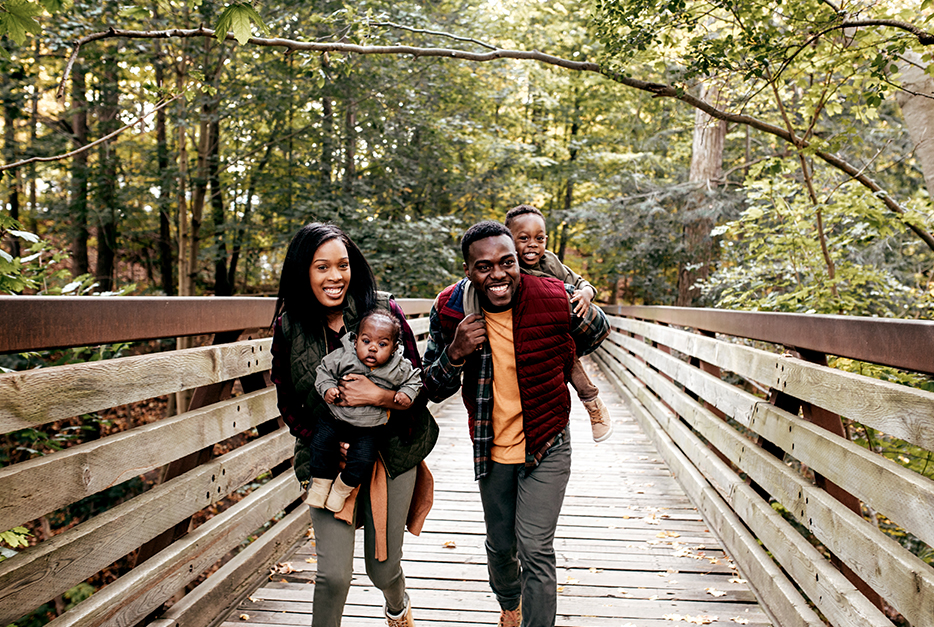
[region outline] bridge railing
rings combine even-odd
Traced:
[[[136,567],[52,621],[50,625],[108,625],[209,626],[226,615],[306,532],[311,522],[306,507],[298,507],[302,490],[289,470],[294,440],[279,418],[274,387],[269,384],[271,334],[269,328],[276,301],[267,298],[41,297],[0,297],[0,354],[201,335],[213,336],[210,345],[0,374],[0,434],[7,434],[192,389],[190,405],[183,413],[0,468],[0,532],[23,525],[158,468],[162,477],[154,487],[0,562],[0,626],[9,624],[133,553]],[[237,492],[246,496],[196,527],[191,518]],[[427,313],[432,301],[403,298],[400,302],[410,317]],[[222,563],[220,569],[182,597],[179,593]],[[417,334],[427,334],[427,317],[410,321]],[[219,443],[227,453],[214,455]]]
[[[828,367],[827,355],[927,374],[934,372],[934,323],[835,316],[754,313],[659,307],[608,307],[613,332],[595,356],[617,389],[734,560],[777,626],[824,625],[823,617],[834,626],[892,626],[884,605],[898,611],[913,627],[934,626],[934,568],[878,528],[878,513],[912,536],[917,547],[934,547],[934,481],[848,439],[841,417],[918,447],[922,457],[934,450],[934,393]]]

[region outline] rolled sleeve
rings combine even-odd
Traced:
[[[461,386],[461,374],[463,370],[463,364],[454,365],[446,352],[451,340],[444,337],[436,310],[433,306],[430,315],[429,338],[424,361],[424,380],[429,399],[435,402],[439,402],[455,394]]]

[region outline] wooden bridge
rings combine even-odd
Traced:
[[[609,309],[614,333],[588,362],[612,411],[615,433],[609,441],[595,445],[578,402],[572,414],[573,469],[555,544],[559,555],[559,626],[740,625],[934,626],[934,571],[928,563],[934,553],[934,482],[922,475],[934,450],[934,393],[859,374],[890,366],[905,374],[934,372],[934,324],[928,322],[639,307]],[[25,432],[87,414],[108,416],[152,399],[192,389],[188,411],[0,468],[0,532],[26,523],[37,530],[33,545],[0,562],[0,625],[12,624],[41,606],[59,614],[50,625],[309,625],[314,575],[314,532],[289,465],[293,440],[278,421],[274,389],[268,386],[271,298],[128,298],[0,297],[0,353],[11,353],[130,342],[127,356],[0,374],[0,426],[9,444]],[[443,436],[428,461],[436,477],[436,502],[422,535],[406,537],[404,567],[419,623],[445,627],[495,624],[497,607],[486,582],[482,513],[470,466],[463,406],[457,398],[436,409]],[[383,623],[380,594],[367,581],[361,564],[346,609],[345,627]],[[47,533],[49,517],[78,506],[95,514],[61,533]],[[158,481],[123,502],[104,502],[114,489],[159,473]],[[429,300],[402,300],[416,333],[425,335]],[[105,587],[69,608],[76,585],[105,572],[111,579]],[[892,461],[875,450],[883,437],[902,440],[902,460]],[[203,346],[173,351],[163,339],[198,335]],[[869,435],[870,449],[849,441],[848,431]],[[848,371],[827,366],[827,355],[848,366]]]

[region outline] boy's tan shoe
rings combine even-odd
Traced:
[[[607,407],[599,397],[583,403],[590,417],[593,437],[594,441],[599,443],[609,438],[612,433],[613,429]]]
[[[522,621],[521,604],[521,600],[518,608],[514,610],[501,610],[499,621],[497,627],[520,627]]]

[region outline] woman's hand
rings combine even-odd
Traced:
[[[337,404],[341,406],[375,406],[390,409],[403,409],[394,403],[395,392],[380,387],[362,375],[356,374],[347,374],[339,381],[340,400]]]

